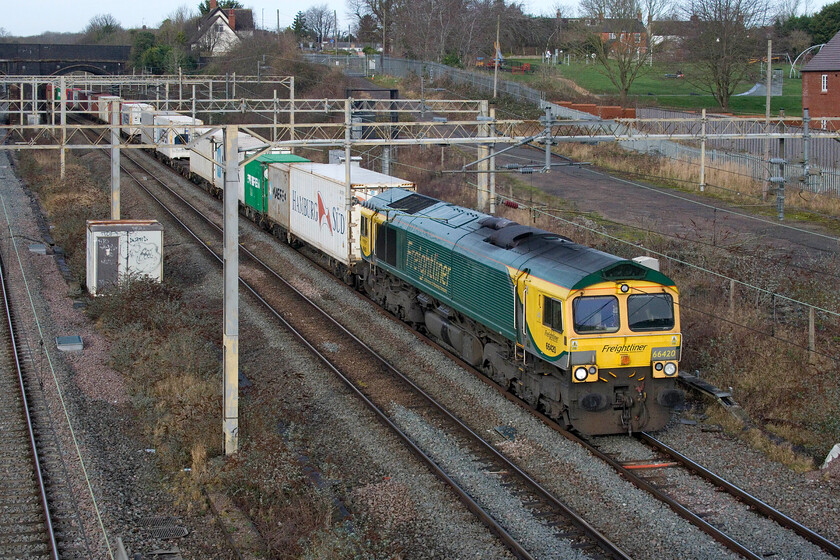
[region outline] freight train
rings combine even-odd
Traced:
[[[685,397],[676,384],[682,345],[679,314],[679,294],[674,282],[656,269],[587,247],[550,232],[451,204],[418,193],[411,182],[351,165],[349,197],[346,189],[345,164],[316,164],[296,155],[268,153],[240,166],[239,201],[242,213],[288,243],[308,246],[327,259],[332,272],[405,322],[423,332],[549,417],[590,436],[662,429]],[[188,167],[191,178],[218,196],[224,188],[223,137],[185,128],[179,144],[189,144],[191,133],[199,135],[194,147],[157,148],[159,158]],[[165,121],[162,131],[188,119],[123,102],[121,114],[125,134],[136,134],[134,112],[140,112],[139,122],[147,126]],[[240,160],[263,146],[240,133]],[[81,97],[92,117],[106,116],[99,106],[115,100],[97,98],[96,103]],[[149,140],[164,140],[149,127]]]

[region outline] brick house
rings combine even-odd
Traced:
[[[241,42],[242,38],[254,36],[254,22],[252,10],[248,9],[233,9],[225,10],[218,7],[216,0],[210,0],[210,12],[200,20],[198,28],[190,38],[191,49],[214,56],[227,53]]]
[[[840,31],[802,68],[802,107],[809,109],[814,127],[818,128],[835,130],[840,129],[840,121],[827,121],[823,117],[840,117]]]

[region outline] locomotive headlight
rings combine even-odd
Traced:
[[[593,365],[591,366],[589,366],[588,371],[589,375],[595,375],[597,372],[597,367]]]
[[[622,293],[626,293],[630,291],[630,289],[629,285],[625,284],[621,284],[620,286],[620,290]]]
[[[588,371],[586,367],[577,367],[574,371],[574,376],[577,381],[585,381],[589,375]]]
[[[677,367],[676,363],[672,362],[667,362],[664,366],[664,373],[668,376],[672,376],[676,374],[677,372]]]
[[[664,366],[662,362],[656,362],[654,365],[654,369],[659,372],[660,371],[662,371]]]

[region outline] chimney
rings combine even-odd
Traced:
[[[235,23],[235,10],[230,8],[229,13],[229,18],[228,16],[229,24],[230,28],[235,31],[236,28]]]
[[[209,0],[209,11],[211,12],[218,8],[217,0]]]

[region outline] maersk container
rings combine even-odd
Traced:
[[[149,111],[154,110],[154,106],[146,103],[138,102],[125,101],[122,103],[121,116],[122,133],[127,136],[132,136],[139,139],[141,132],[140,126],[142,122],[141,116],[143,111]]]
[[[290,154],[264,154],[247,163],[244,167],[245,178],[244,183],[245,188],[244,205],[260,214],[268,215],[269,210],[269,202],[271,198],[271,190],[270,169],[273,164],[308,163],[306,158]],[[280,171],[281,167],[278,166],[275,172],[275,176],[284,178],[285,192],[288,193],[288,167],[286,164],[284,172]],[[288,195],[284,199],[286,206],[284,227],[288,228]]]
[[[359,204],[353,204],[350,211],[346,211],[346,165],[301,163],[289,165],[289,229],[292,234],[346,266],[351,267],[361,259],[358,230],[360,219]],[[388,189],[397,187],[415,191],[415,185],[409,181],[351,165],[350,185],[352,198],[361,202]],[[275,187],[272,183],[272,198]],[[271,170],[268,175],[271,181]]]
[[[152,220],[89,220],[87,224],[87,268],[86,281],[89,292],[93,295],[98,295],[131,277],[145,276],[160,281],[163,273],[163,229],[159,222]]]

